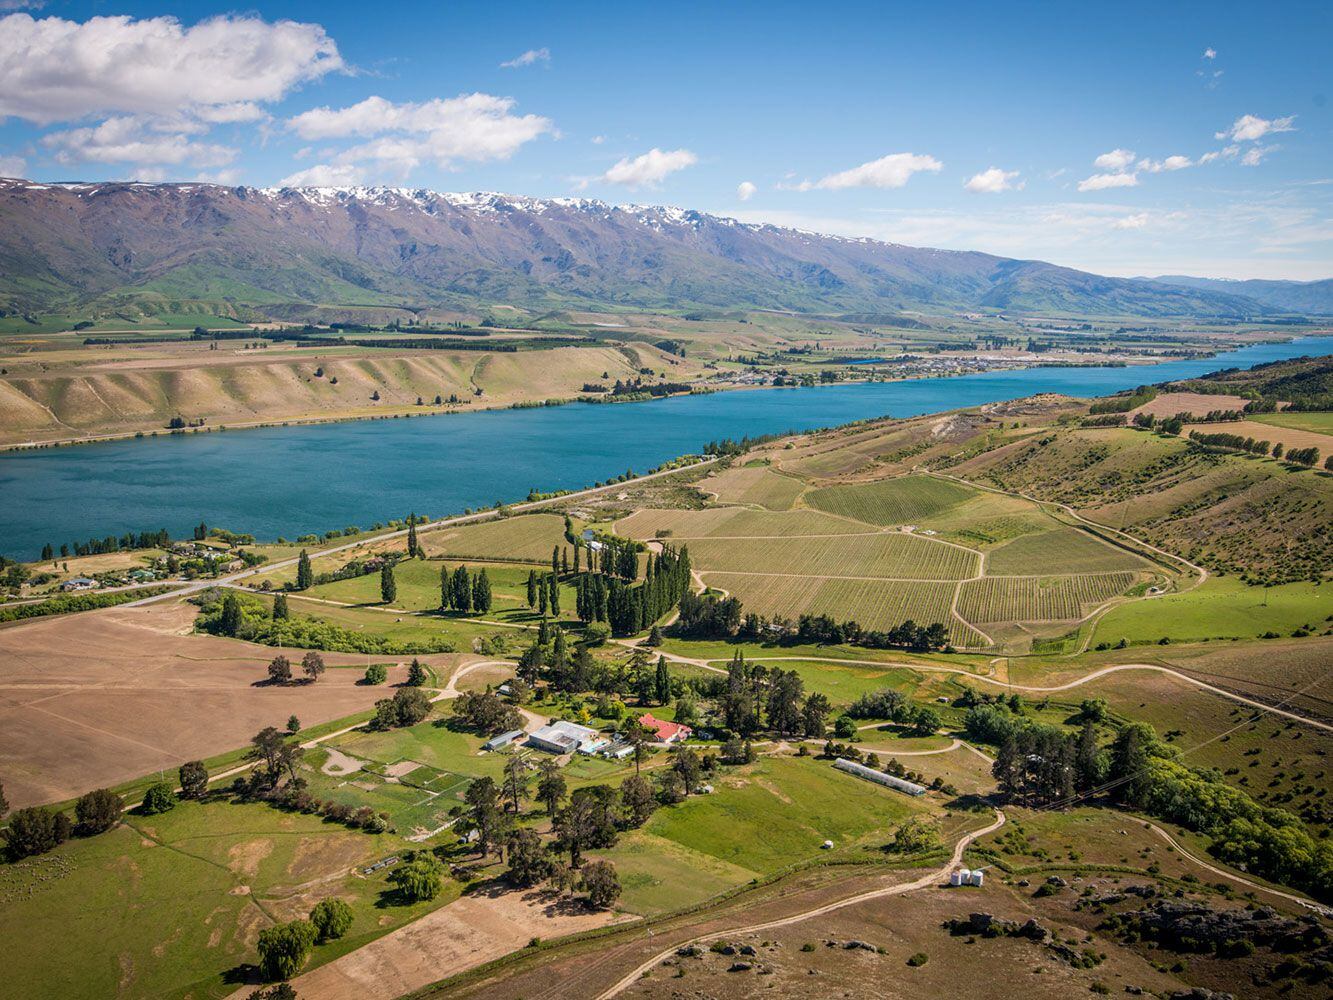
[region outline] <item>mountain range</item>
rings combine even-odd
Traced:
[[[668,207],[622,206],[575,198],[540,199],[489,193],[453,194],[401,188],[249,188],[205,184],[79,183],[53,184],[0,179],[0,310],[10,313],[130,309],[180,312],[182,302],[200,310],[297,318],[328,307],[478,308],[503,303],[525,308],[770,309],[816,314],[1001,311],[1038,314],[1243,319],[1290,311],[1293,300],[1265,287],[1180,278],[1154,280],[1105,277],[1044,262],[824,235]]]

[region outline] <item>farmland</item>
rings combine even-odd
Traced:
[[[976,573],[979,559],[974,552],[905,534],[878,533],[859,536],[798,536],[788,539],[780,546],[757,545],[746,539],[702,539],[690,542],[690,551],[695,566],[701,570],[733,571],[810,576],[864,577],[915,580],[961,580]]]
[[[549,564],[553,547],[566,545],[562,519],[552,514],[530,514],[510,519],[501,519],[480,524],[449,528],[423,536],[423,543],[429,555],[458,558],[509,560]]]
[[[1144,559],[1109,544],[1078,528],[1065,527],[1019,537],[991,551],[987,559],[987,572],[998,575],[1031,575],[1060,572],[1105,573],[1127,570],[1143,570],[1149,566]]]
[[[887,526],[919,523],[977,495],[976,491],[936,477],[912,475],[863,485],[851,485],[813,490],[806,499],[810,506],[867,523]]]
[[[778,473],[765,466],[755,466],[732,468],[710,478],[705,487],[719,502],[758,506],[771,510],[790,510],[805,490],[805,484],[796,478]]]
[[[1134,575],[1128,571],[1056,577],[989,577],[964,583],[960,589],[959,612],[964,618],[979,623],[1003,621],[1035,622],[1080,619],[1091,609],[1124,592],[1134,581]]]

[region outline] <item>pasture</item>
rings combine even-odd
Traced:
[[[450,527],[422,533],[420,539],[428,554],[433,557],[509,560],[545,564],[549,567],[553,546],[570,547],[564,536],[563,519],[558,515],[538,513],[491,520],[478,524]]]
[[[911,475],[863,484],[844,485],[814,490],[807,495],[806,502],[812,507],[863,522],[885,526],[920,523],[976,496],[977,491],[950,481],[922,475]]]
[[[1311,412],[1283,411],[1274,413],[1252,415],[1248,418],[1251,422],[1333,436],[1333,411]]]

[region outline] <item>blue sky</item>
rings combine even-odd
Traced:
[[[927,11],[886,4],[427,4],[264,3],[242,10],[210,4],[0,3],[0,138],[0,173],[42,180],[213,180],[230,184],[381,184],[670,204],[827,232],[1041,259],[1119,275],[1171,273],[1309,279],[1333,276],[1333,74],[1328,57],[1333,4],[940,5]]]

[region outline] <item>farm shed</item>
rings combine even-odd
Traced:
[[[542,727],[531,734],[527,742],[529,746],[551,753],[562,754],[570,753],[580,750],[586,745],[596,742],[598,738],[597,730],[562,720],[556,720]]]
[[[926,787],[889,775],[846,758],[838,758],[834,764],[834,768],[913,796],[918,796],[926,793]]]
[[[484,750],[491,751],[499,749],[523,737],[524,733],[522,730],[512,730],[496,736],[487,741],[483,745]]]

